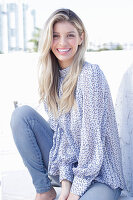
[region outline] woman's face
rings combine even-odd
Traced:
[[[71,65],[72,62],[75,54],[76,54],[78,47],[82,42],[83,38],[83,36],[79,36],[79,34],[76,28],[70,23],[66,21],[62,22],[56,22],[53,28],[53,39],[51,47],[51,49],[54,54],[58,60],[59,63],[61,68],[65,68]]]

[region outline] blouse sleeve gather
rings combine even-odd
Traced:
[[[67,180],[71,182],[72,184],[73,180],[73,173],[71,165],[63,163],[63,165],[62,163],[59,167],[60,170],[59,179],[60,182],[64,180]]]
[[[72,184],[73,180],[73,172],[72,167],[73,169],[73,163],[75,162],[76,158],[75,153],[74,155],[73,149],[68,140],[70,139],[71,141],[71,138],[67,132],[66,134],[64,129],[62,133],[63,134],[61,138],[60,139],[60,144],[58,152],[58,165],[60,173],[59,175],[60,183],[63,180],[67,180],[71,182]],[[68,131],[67,129],[66,132]]]
[[[101,126],[102,118],[104,110],[104,90],[105,80],[104,76],[102,72],[97,65],[93,65],[88,70],[87,67],[81,75],[81,79],[80,81],[83,98],[83,109],[82,118],[81,137],[81,143],[79,156],[78,161],[78,166],[75,168],[73,168],[74,178],[71,189],[71,193],[73,193],[77,195],[82,196],[95,178],[98,174],[101,168],[103,160],[103,144],[101,136]]]

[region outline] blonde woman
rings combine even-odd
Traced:
[[[56,193],[53,187],[51,180],[59,186],[61,186],[61,192],[59,200],[118,200],[122,189],[124,188],[124,182],[121,163],[121,155],[117,128],[112,101],[108,85],[104,75],[98,65],[88,63],[83,60],[87,45],[87,34],[84,26],[80,18],[72,11],[68,9],[59,9],[50,16],[46,23],[40,44],[40,56],[39,63],[40,67],[39,76],[39,85],[40,97],[49,116],[49,121],[47,122],[34,110],[28,106],[18,107],[13,113],[11,121],[11,126],[15,142],[24,162],[30,173],[37,193],[36,200],[52,200],[56,198]]]

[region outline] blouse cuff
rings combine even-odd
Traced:
[[[62,180],[66,180],[65,179],[71,182],[72,184],[73,180],[73,174],[72,167],[69,165],[64,164],[64,165],[59,166],[59,169],[60,173],[59,177],[60,183]]]
[[[71,191],[70,192],[76,195],[81,196],[86,192],[88,187],[89,187],[91,183],[92,182],[87,180],[87,179],[75,176],[71,187]]]

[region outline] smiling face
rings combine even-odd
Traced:
[[[83,38],[83,35],[79,36],[79,34],[77,30],[70,22],[64,21],[63,22],[59,22],[55,23],[54,27],[53,28],[53,39],[51,47],[51,49],[54,54],[58,60],[59,63],[61,68],[65,68],[71,65],[72,62],[75,54],[76,54],[78,47],[82,42]]]

